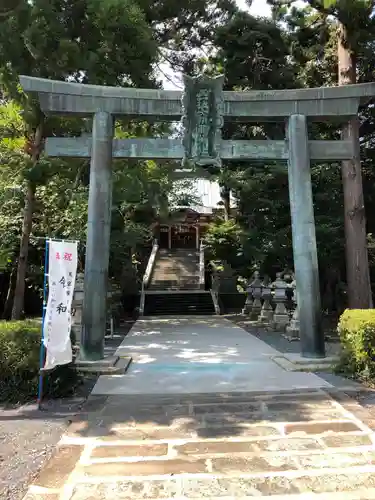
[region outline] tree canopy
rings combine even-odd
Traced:
[[[84,261],[89,171],[89,162],[84,160],[47,158],[43,152],[44,138],[48,136],[76,137],[91,131],[90,120],[45,117],[34,100],[21,92],[18,77],[22,74],[76,82],[120,86],[161,87],[161,67],[167,63],[173,70],[196,74],[202,71],[212,74],[225,73],[225,90],[276,89],[337,85],[339,80],[338,29],[341,24],[348,27],[341,42],[355,60],[357,82],[374,80],[374,2],[369,0],[310,0],[302,8],[289,0],[268,0],[273,12],[271,19],[259,18],[240,10],[232,0],[185,0],[181,3],[170,0],[33,0],[3,2],[0,11],[0,230],[0,300],[6,316],[19,317],[28,307],[30,294],[40,293],[43,240],[46,236],[80,239],[81,267]],[[213,258],[228,261],[240,277],[248,278],[256,266],[268,274],[293,265],[287,174],[285,164],[272,162],[237,162],[209,172],[220,183],[226,220],[217,219],[208,230],[207,239]],[[181,191],[174,182],[173,165],[117,160],[113,164],[114,179],[111,245],[111,275],[123,280],[133,268],[140,277],[152,236],[152,226],[159,213],[165,210],[168,197],[191,200],[191,183],[186,180]],[[319,163],[313,166],[312,173],[321,283],[325,297],[332,296],[331,290],[346,280],[345,265],[344,200],[340,166]],[[363,188],[366,211],[371,275],[374,276],[375,192],[374,187],[374,108],[371,102],[360,109],[359,133],[361,141]],[[285,136],[284,125],[267,123],[247,125],[232,123],[224,126],[224,139],[279,139]],[[116,122],[116,137],[131,137],[171,135],[176,131],[166,124],[148,124],[122,120]],[[336,127],[321,124],[310,127],[313,138],[338,139],[340,132]],[[236,200],[235,210],[230,207],[230,194]]]

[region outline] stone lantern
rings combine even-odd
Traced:
[[[244,307],[242,310],[242,314],[245,315],[250,315],[252,310],[253,300],[253,288],[251,284],[249,284],[246,290],[246,300],[244,306]]]
[[[84,273],[77,273],[72,303],[72,330],[77,346],[80,346],[82,335],[82,315],[84,295]],[[113,334],[114,328],[119,325],[121,312],[122,312],[121,295],[121,288],[113,283],[109,282],[107,293],[107,316],[109,320],[111,334]]]
[[[276,304],[274,315],[274,325],[275,329],[279,329],[284,330],[289,323],[289,316],[285,304],[287,299],[286,295],[286,291],[288,287],[287,283],[282,279],[282,273],[276,273],[276,279],[272,285],[274,292],[274,300]]]
[[[80,346],[82,334],[82,313],[84,293],[84,274],[79,272],[76,276],[75,285],[73,294],[71,320],[72,318],[72,331],[76,344]]]
[[[291,286],[293,290],[293,295],[292,299],[294,304],[294,310],[290,324],[286,329],[288,335],[291,340],[295,340],[299,339],[300,331],[299,316],[298,303],[298,299],[295,279],[291,285]]]
[[[262,296],[262,289],[263,285],[260,278],[260,274],[257,270],[254,273],[254,279],[251,284],[252,288],[253,301],[251,315],[251,320],[257,320],[261,312],[262,306],[261,300]]]
[[[259,319],[263,323],[271,323],[274,315],[273,310],[271,303],[272,297],[272,290],[270,280],[266,277],[263,282],[262,291],[262,295],[263,303]]]

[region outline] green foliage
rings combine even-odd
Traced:
[[[6,268],[9,262],[11,251],[9,248],[6,248],[2,247],[4,248],[0,248],[0,272],[4,271]]]
[[[288,0],[268,0],[273,6],[273,19],[260,19],[238,10],[232,0],[185,0],[183,4],[170,0],[66,0],[20,0],[16,3],[7,1],[3,16],[0,9],[0,80],[2,96],[8,99],[0,104],[0,266],[9,272],[15,263],[23,217],[22,209],[26,182],[32,182],[36,188],[28,283],[36,287],[40,282],[42,246],[39,237],[48,236],[79,239],[82,263],[85,249],[89,171],[89,162],[75,159],[53,160],[42,155],[35,165],[24,148],[27,139],[32,140],[36,125],[44,119],[34,100],[25,97],[19,89],[18,78],[19,73],[64,80],[123,86],[159,86],[155,73],[166,60],[172,67],[194,73],[204,70],[211,74],[225,73],[225,90],[271,89],[331,85],[337,83],[337,21],[350,20],[350,43],[357,49],[358,81],[370,81],[375,78],[374,35],[369,14],[373,3],[369,0],[335,0],[325,5],[323,0],[310,0],[302,6]],[[228,261],[239,275],[249,276],[255,264],[268,274],[293,265],[287,171],[285,164],[240,162],[225,165],[209,172],[219,181],[223,197],[231,192],[237,204],[230,221],[217,221],[208,229],[207,240],[214,258]],[[113,201],[110,275],[130,274],[153,236],[151,226],[155,218],[168,212],[168,200],[188,204],[193,198],[188,181],[179,192],[173,181],[173,165],[117,160],[113,163]],[[333,275],[343,276],[344,247],[343,226],[343,201],[340,170],[337,165],[316,164],[312,168],[316,224],[321,280],[324,288]],[[369,233],[375,234],[374,111],[371,105],[361,107],[361,136],[363,140],[363,180]],[[284,124],[254,124],[224,123],[224,139],[281,139],[285,136]],[[44,135],[70,137],[79,136],[82,131],[90,132],[90,120],[47,117]],[[161,137],[171,132],[168,126],[116,120],[116,137]],[[320,124],[312,127],[310,137],[316,139],[338,138],[337,130]]]
[[[1,354],[0,371],[0,402],[23,402],[31,398],[36,398],[39,373],[39,359],[41,335],[41,324],[37,321],[14,321],[10,322],[0,321],[0,350]],[[76,387],[79,380],[76,372],[67,366],[59,367],[48,376],[45,395],[52,397],[60,397],[72,393]]]
[[[365,378],[371,378],[375,376],[375,310],[346,310],[341,317],[338,326],[338,331],[343,349],[342,357],[337,370],[346,374],[359,376]]]
[[[273,20],[258,19],[251,15],[243,12],[237,12],[228,23],[216,30],[213,43],[218,47],[217,54],[210,58],[210,65],[216,67],[218,72],[224,73],[226,80],[225,85],[227,90],[272,89],[294,87],[295,81],[294,70],[288,59],[289,49],[285,32],[279,28]]]
[[[233,14],[238,10],[234,0],[185,0],[182,4],[175,0],[137,0],[143,10],[149,23],[153,26],[154,32],[159,48],[160,61],[168,64],[174,69],[181,70],[187,73],[193,73],[196,68],[197,56],[197,49],[204,54],[210,53],[213,47],[212,42],[216,29],[221,26],[225,26],[230,20]],[[157,69],[163,71],[159,63]]]
[[[213,260],[226,261],[233,267],[238,268],[242,259],[241,259],[243,255],[241,243],[242,231],[241,227],[233,220],[224,221],[218,220],[208,226],[207,232],[205,234],[205,242]]]
[[[89,183],[89,164],[88,160],[68,159],[53,159],[42,155],[36,166],[31,164],[28,156],[24,151],[23,123],[19,108],[12,100],[0,107],[0,123],[2,127],[0,138],[0,229],[2,236],[0,243],[0,270],[10,270],[15,264],[23,215],[24,179],[32,179],[36,185],[33,229],[30,241],[30,262],[27,279],[27,286],[31,289],[40,289],[42,275],[41,270],[44,240],[39,239],[46,236],[69,239],[76,239],[80,241],[79,267],[82,271],[84,259],[87,221],[87,210]],[[136,163],[117,159],[113,164],[113,202],[110,271],[111,275],[119,278],[132,260],[132,256],[150,242],[152,238],[151,225],[158,213],[168,208],[166,200],[170,197],[172,203],[179,195],[189,199],[191,188],[191,181],[173,184],[173,167],[169,164],[159,165],[150,161]],[[118,124],[115,134],[129,137],[159,134],[159,129],[140,124],[136,127],[131,124]],[[58,125],[55,121],[49,125],[60,135],[74,135],[76,123],[65,120]]]
[[[359,82],[373,80],[374,51],[373,46],[375,34],[375,19],[373,13],[375,5],[373,0],[326,0],[308,0],[301,5],[293,3],[289,0],[267,0],[272,7],[274,17],[287,28],[292,59],[304,85],[312,86],[331,85],[337,84],[338,72],[337,44],[338,40],[338,23],[342,24],[345,28],[344,46],[355,55],[354,61],[358,66],[357,77]]]
[[[350,44],[356,49],[359,81],[374,80],[374,53],[373,46],[375,37],[370,14],[374,3],[370,1],[339,0],[327,10],[323,5],[323,0],[310,0],[302,5],[286,0],[268,0],[273,7],[273,20],[256,19],[249,14],[238,13],[224,26],[217,28],[213,42],[218,51],[210,58],[199,63],[213,75],[224,71],[226,90],[270,89],[311,86],[337,85],[337,21],[349,20]],[[232,216],[241,230],[238,246],[232,251],[230,238],[228,238],[228,258],[239,273],[246,276],[255,264],[261,266],[262,272],[272,274],[285,267],[293,267],[292,245],[287,170],[286,164],[242,162],[225,166],[221,171],[210,172],[234,195],[237,207]],[[344,204],[340,166],[335,164],[313,164],[312,177],[320,275],[324,300],[331,307],[341,307],[329,300],[345,279]],[[372,105],[361,109],[361,136],[366,147],[362,150],[364,189],[369,232],[375,234],[375,221],[372,208],[375,201],[374,180],[374,112]],[[283,124],[240,125],[231,123],[224,126],[224,139],[281,139],[286,136]],[[338,127],[316,124],[311,126],[310,139],[339,139]],[[211,243],[221,254],[219,239],[211,238]],[[216,226],[215,232],[221,234]]]
[[[147,24],[144,14],[136,2],[125,0],[113,0],[109,1],[97,0],[81,1],[37,0],[30,2],[23,0],[18,10],[7,17],[2,24],[0,40],[0,73],[4,84],[13,97],[19,95],[17,88],[17,77],[21,74],[26,74],[57,79],[65,79],[69,77],[78,81],[117,85],[129,84],[144,85],[148,83],[157,50],[151,27]]]

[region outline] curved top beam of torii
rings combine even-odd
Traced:
[[[24,91],[38,94],[42,110],[48,114],[76,114],[87,116],[99,111],[104,111],[117,115],[125,115],[143,120],[178,121],[182,115],[182,91],[114,87],[64,82],[21,75],[20,82]],[[357,114],[359,104],[375,97],[375,83],[365,83],[345,86],[282,90],[223,91],[223,115],[225,119],[232,119],[245,122],[274,120],[283,119],[294,114],[302,114],[316,120],[334,120],[343,121],[348,117]]]

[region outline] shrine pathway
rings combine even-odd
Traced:
[[[199,499],[224,500],[260,497],[275,500],[333,500],[337,499],[360,500],[375,499],[375,424],[370,413],[343,393],[337,391],[327,382],[312,374],[285,372],[271,361],[276,352],[261,341],[221,318],[181,318],[168,320],[155,319],[138,322],[120,348],[120,353],[134,356],[133,369],[124,376],[101,377],[81,414],[77,415],[61,440],[55,454],[29,489],[26,500],[82,500]]]
[[[181,394],[242,391],[271,391],[306,388],[331,387],[328,383],[311,373],[303,373],[287,372],[271,359],[281,353],[223,317],[186,317],[175,318],[151,318],[137,321],[117,351],[117,355],[132,356],[133,361],[128,372],[124,375],[116,376],[101,376],[93,391],[94,395],[139,394]]]

